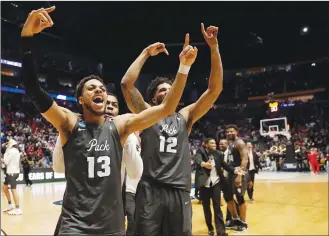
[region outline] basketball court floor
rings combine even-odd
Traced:
[[[249,225],[249,230],[243,235],[328,235],[328,174],[324,173],[317,176],[313,176],[309,173],[283,173],[261,172],[256,178],[254,197],[255,201],[253,205],[248,203],[247,221]],[[6,199],[2,193],[1,200],[1,228],[8,235],[52,235],[54,231],[60,212],[61,206],[53,203],[62,199],[65,188],[65,183],[62,182],[58,183],[34,184],[30,189],[19,185],[17,190],[20,197],[20,204],[24,214],[20,216],[12,216],[2,213],[2,211],[6,206]],[[204,219],[202,206],[193,201],[193,235],[207,235],[207,228]],[[225,204],[222,209],[225,216],[226,211]],[[228,231],[231,236],[234,232]]]

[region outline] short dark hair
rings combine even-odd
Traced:
[[[174,81],[166,77],[156,77],[154,80],[153,79],[147,89],[147,98],[148,102],[153,103],[152,100],[154,96],[158,86],[161,84],[166,83],[172,85]]]
[[[86,77],[82,79],[81,79],[77,85],[76,90],[76,98],[78,102],[80,96],[82,95],[82,91],[85,84],[87,82],[90,80],[94,79],[100,81],[105,87],[104,81],[99,77],[95,75],[91,75]]]
[[[232,128],[236,130],[237,131],[239,131],[239,128],[234,124],[230,124],[228,125],[227,125],[225,129],[227,130],[228,129]]]
[[[116,98],[119,104],[119,102],[118,97],[114,94],[110,92],[107,92],[107,96],[108,95],[112,96]]]
[[[204,141],[205,144],[207,144],[212,140],[216,141],[215,140],[214,138],[206,138]]]

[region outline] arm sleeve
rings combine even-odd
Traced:
[[[201,154],[198,152],[197,152],[194,157],[194,160],[200,167],[202,162],[203,162]]]
[[[22,74],[23,82],[26,94],[29,96],[33,103],[40,113],[46,112],[53,104],[53,100],[49,94],[41,88],[38,78],[37,73],[37,67],[32,53],[33,41],[33,37],[23,37],[22,40],[23,59],[22,60]]]

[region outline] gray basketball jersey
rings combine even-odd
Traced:
[[[63,200],[61,225],[59,230],[59,234],[80,235],[84,234],[101,235],[124,235],[125,231],[121,186],[121,174],[122,148],[117,130],[113,122],[105,121],[103,125],[99,127],[92,126],[78,121],[73,129],[68,141],[63,148],[65,167],[65,172],[67,181],[66,190]]]
[[[231,163],[230,164],[234,167],[239,167],[241,164],[241,156],[239,151],[235,146],[236,141],[235,141],[229,145],[229,149],[233,158],[231,159],[233,159]]]
[[[142,178],[148,178],[160,183],[172,186],[173,187],[187,191],[191,191],[191,159],[189,153],[189,147],[188,134],[185,119],[180,113],[176,113],[163,119],[153,126],[144,130],[141,134],[141,154],[143,161],[143,173]]]

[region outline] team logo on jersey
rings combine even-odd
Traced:
[[[105,140],[105,143],[103,143],[99,144],[97,140],[98,139],[91,139],[89,143],[89,147],[87,151],[91,151],[94,148],[95,151],[109,151],[110,149],[110,145],[108,144],[108,140]]]
[[[168,136],[174,136],[178,133],[179,129],[179,119],[177,119],[181,117],[175,116],[173,116],[163,119],[159,125],[160,131],[162,133],[167,133]]]
[[[160,131],[161,133],[164,132],[168,134],[169,136],[173,136],[177,134],[178,132],[178,128],[176,123],[175,125],[173,121],[173,123],[169,125],[168,124],[160,125]]]
[[[86,126],[85,122],[79,122],[78,124],[80,128],[86,128]]]

